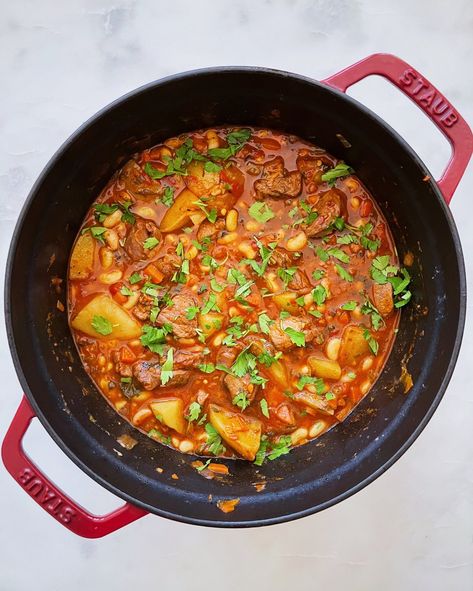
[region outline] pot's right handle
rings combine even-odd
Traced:
[[[379,75],[385,78],[396,86],[407,96],[417,104],[446,137],[452,146],[452,152],[451,157],[438,183],[445,200],[448,204],[467,166],[473,151],[473,134],[467,123],[445,97],[423,76],[408,64],[394,55],[378,53],[370,56],[321,81],[343,92],[352,85],[370,75]]]
[[[77,535],[88,538],[97,538],[105,536],[138,519],[148,512],[128,503],[107,515],[99,516],[91,514],[54,485],[27,456],[22,445],[22,440],[31,422],[35,415],[26,397],[24,397],[5,436],[2,447],[2,458],[5,466],[12,476],[29,495],[35,501],[62,525]]]

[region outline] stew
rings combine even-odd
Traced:
[[[318,437],[345,418],[372,387],[389,354],[398,325],[399,311],[411,299],[409,272],[400,267],[390,230],[376,203],[350,167],[320,148],[293,136],[265,129],[217,128],[182,135],[139,153],[116,173],[93,204],[76,239],[70,259],[68,291],[70,325],[85,368],[104,396],[124,418],[155,440],[189,454],[243,458],[259,465],[289,452],[290,448]]]

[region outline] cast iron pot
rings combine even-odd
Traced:
[[[3,458],[7,469],[33,499],[74,533],[98,538],[150,512],[188,523],[224,527],[258,526],[296,519],[331,506],[366,486],[395,462],[422,431],[444,394],[457,358],[464,326],[466,294],[463,258],[455,224],[447,205],[471,156],[473,142],[470,128],[445,98],[420,74],[395,56],[376,54],[322,82],[279,71],[257,68],[213,68],[173,76],[141,88],[116,101],[89,120],[58,150],[34,186],[21,213],[12,241],[6,275],[6,319],[9,342],[18,376],[26,395],[3,442]],[[413,303],[402,312],[399,332],[386,367],[369,395],[346,420],[321,438],[259,468],[244,461],[227,461],[232,476],[223,481],[204,479],[191,465],[192,458],[157,444],[125,423],[100,395],[85,372],[74,345],[65,313],[56,309],[57,299],[65,303],[68,254],[88,207],[116,169],[134,153],[182,132],[223,124],[256,125],[291,132],[317,144],[351,164],[377,200],[392,229],[401,260],[407,251],[413,252]],[[361,104],[343,94],[348,86],[371,74],[383,75],[415,101],[450,140],[454,151],[442,179],[436,184],[418,156],[389,126]],[[56,488],[24,453],[20,441],[35,414],[64,452],[92,478],[128,503],[108,516],[93,516]],[[240,498],[236,511],[225,514],[217,507],[218,499]],[[139,441],[129,452],[118,445],[117,438],[127,432]],[[399,375],[406,366],[414,385],[406,395]],[[265,489],[258,493],[253,484],[265,481]],[[60,289],[54,278],[63,279]]]

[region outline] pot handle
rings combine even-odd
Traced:
[[[61,524],[77,535],[87,538],[101,538],[146,515],[146,511],[127,503],[116,510],[103,516],[97,516],[88,512],[59,489],[46,477],[25,453],[22,443],[23,438],[35,414],[27,400],[24,396],[5,436],[2,447],[2,457],[5,467],[12,476],[29,495],[35,501]]]
[[[371,75],[379,75],[385,78],[400,89],[405,95],[417,104],[445,136],[451,144],[452,152],[450,159],[438,183],[440,189],[448,205],[457,186],[465,171],[473,151],[473,136],[471,130],[466,122],[445,97],[422,75],[408,64],[394,55],[378,53],[367,57],[322,81],[325,84],[344,92],[352,85]]]

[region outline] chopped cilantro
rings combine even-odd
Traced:
[[[338,248],[329,248],[327,251],[328,255],[333,257],[344,263],[349,263],[350,261],[350,257],[342,250]]]
[[[82,229],[82,234],[83,234],[89,230],[93,237],[103,244],[105,243],[103,235],[107,230],[107,228],[96,226],[86,227],[83,231]]]
[[[185,418],[190,422],[193,422],[197,420],[201,412],[201,405],[197,402],[195,401],[190,404],[188,408],[188,412]]]
[[[172,327],[166,323],[162,328],[146,325],[142,326],[142,334],[140,338],[141,344],[151,350],[152,352],[160,354],[163,352],[164,346],[166,342],[166,336],[172,332]]]
[[[267,418],[271,417],[270,416],[269,411],[268,404],[265,398],[262,398],[260,401],[260,406],[262,414]]]
[[[110,321],[106,318],[100,315],[94,315],[91,324],[95,331],[104,336],[111,334],[113,330],[113,327]]]
[[[266,202],[259,202],[257,201],[252,204],[248,210],[249,215],[259,223],[264,223],[270,220],[275,217],[275,214],[267,204]]]
[[[150,250],[154,248],[159,244],[159,240],[155,237],[149,237],[144,241],[143,246],[144,249]]]
[[[211,423],[207,423],[205,426],[205,430],[207,434],[207,446],[210,452],[214,455],[218,455],[224,452],[226,448],[222,444],[222,440],[218,433]]]
[[[190,306],[186,311],[186,318],[189,320],[194,320],[194,319],[197,315],[199,312],[199,307],[195,306]]]
[[[143,278],[138,272],[134,272],[129,278],[129,281],[132,285],[140,282],[144,279]]]
[[[335,184],[336,179],[347,176],[353,173],[353,169],[348,165],[343,163],[339,163],[333,168],[325,172],[321,177],[322,181],[327,182],[331,187]]]
[[[277,458],[290,452],[290,447],[292,442],[290,436],[281,436],[277,442],[272,444],[270,453],[268,457],[271,460],[277,459]]]
[[[312,291],[312,295],[316,304],[321,305],[325,302],[327,295],[326,289],[321,285],[317,285]]]
[[[121,295],[128,296],[126,297],[132,296],[134,292],[128,287],[129,286],[124,285],[120,288],[120,291]]]
[[[161,368],[161,385],[166,385],[173,376],[173,349],[169,348],[166,359]]]
[[[265,334],[269,334],[269,327],[273,322],[266,313],[260,313],[258,317],[258,323],[261,331]]]
[[[256,454],[255,459],[253,463],[257,466],[261,466],[263,463],[266,455],[266,451],[268,447],[269,443],[267,439],[266,439],[264,435],[261,439],[259,448]]]
[[[215,370],[215,365],[212,363],[206,363],[202,364],[199,364],[197,367],[204,373],[213,373]]]
[[[297,267],[291,267],[286,269],[280,268],[276,271],[279,277],[283,282],[286,286],[292,279],[297,270],[298,270]]]
[[[243,411],[250,405],[250,403],[247,397],[247,395],[245,391],[239,391],[233,398],[232,400],[232,404],[238,407]]]
[[[313,279],[317,281],[324,277],[325,275],[325,271],[321,269],[316,269],[318,270],[314,270],[312,274]]]
[[[201,312],[202,314],[206,314],[214,310],[217,312],[220,312],[220,309],[217,304],[217,299],[215,294],[214,293],[210,293],[208,298],[203,307],[202,308]]]
[[[213,291],[217,292],[218,293],[222,292],[225,288],[226,287],[222,284],[218,283],[216,279],[213,276],[210,282],[210,285]]]
[[[373,337],[368,329],[365,329],[363,335],[365,339],[368,343],[370,349],[374,355],[377,355],[379,348],[379,344],[374,337]]]
[[[340,306],[342,310],[352,311],[355,310],[356,306],[357,306],[357,302],[353,300],[349,300]]]
[[[303,390],[306,385],[311,385],[315,386],[318,395],[322,395],[325,388],[325,384],[322,378],[313,377],[306,375],[302,375],[299,379],[296,385],[297,385],[298,390]]]
[[[336,270],[340,277],[346,281],[352,282],[354,278],[353,277],[353,276],[340,265],[339,264],[335,264]]]
[[[222,167],[219,165],[213,162],[209,161],[206,161],[204,166],[204,170],[209,173],[217,173],[221,171]]]
[[[297,331],[293,328],[291,327],[287,327],[283,329],[285,333],[289,336],[290,339],[296,346],[301,347],[305,346],[305,334],[302,332]]]
[[[160,200],[166,207],[170,207],[173,203],[174,199],[174,188],[170,186],[166,186],[164,190],[164,192]]]

